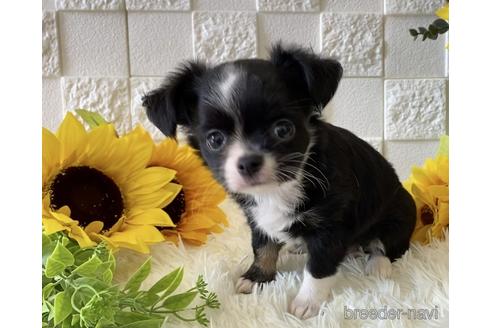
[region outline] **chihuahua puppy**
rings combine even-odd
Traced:
[[[367,143],[348,131],[325,122],[321,118],[321,112],[333,96],[342,76],[342,67],[336,60],[322,58],[310,51],[296,46],[284,47],[278,44],[270,51],[270,60],[254,59],[237,60],[210,67],[198,62],[187,62],[167,78],[161,87],[142,98],[148,117],[166,136],[175,137],[177,126],[182,126],[190,144],[199,152],[218,180],[243,209],[252,232],[253,263],[237,282],[237,292],[250,294],[254,284],[270,282],[275,279],[278,254],[284,244],[292,242],[302,246],[307,251],[307,261],[300,290],[288,310],[299,318],[308,318],[317,314],[322,302],[329,299],[339,265],[352,248],[361,247],[370,254],[366,268],[366,273],[388,278],[391,272],[391,262],[400,257],[409,247],[409,241],[415,225],[416,211],[413,199],[402,186],[391,164]]]

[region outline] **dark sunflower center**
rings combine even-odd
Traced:
[[[164,208],[163,209],[170,217],[174,224],[178,224],[181,219],[182,216],[185,211],[185,194],[182,188],[181,190],[172,202]],[[174,183],[179,183],[175,180],[173,180]]]
[[[421,210],[421,220],[424,225],[432,224],[434,220],[434,216],[432,210],[426,205],[424,205]]]
[[[79,221],[80,226],[84,227],[95,220],[104,222],[104,229],[108,229],[116,223],[123,213],[124,209],[122,195],[118,187],[113,180],[98,170],[85,166],[69,167],[57,175],[51,185],[51,205],[53,209],[58,209],[65,205],[70,207],[72,218]]]

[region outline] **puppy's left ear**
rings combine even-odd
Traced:
[[[166,136],[175,137],[178,124],[186,127],[190,127],[197,112],[197,108],[198,96],[196,90],[197,81],[205,72],[207,68],[204,64],[196,62],[185,62],[177,70],[169,75],[161,87],[152,91],[142,98],[142,103],[146,110],[147,115],[150,121]]]
[[[315,106],[321,111],[333,97],[337,89],[340,80],[343,74],[343,69],[340,63],[333,59],[322,58],[312,52],[314,51],[292,46],[285,48],[280,44],[276,44],[272,49],[270,53],[270,61],[279,68],[284,79],[289,84],[292,92],[298,92],[301,90],[311,98]]]

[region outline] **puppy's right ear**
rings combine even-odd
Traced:
[[[146,108],[146,112],[149,119],[165,136],[176,137],[176,129],[178,124],[186,127],[190,126],[195,115],[198,99],[196,88],[197,80],[206,72],[206,65],[196,62],[188,62],[183,64],[173,73],[166,79],[161,87],[152,91],[142,98],[142,105]]]

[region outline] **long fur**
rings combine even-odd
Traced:
[[[278,253],[282,246],[289,241],[302,241],[308,254],[306,269],[309,276],[293,304],[292,313],[303,318],[315,315],[326,292],[311,287],[332,285],[340,263],[352,248],[360,246],[373,256],[380,256],[370,263],[372,273],[390,275],[391,267],[387,263],[401,257],[408,248],[410,237],[415,225],[415,205],[412,198],[402,186],[391,164],[367,143],[350,132],[325,122],[320,118],[320,112],[335,94],[342,72],[342,66],[334,60],[322,58],[307,50],[297,47],[286,48],[276,44],[271,52],[270,60],[240,60],[208,68],[198,64],[186,64],[165,82],[163,87],[151,93],[144,102],[151,121],[167,135],[174,135],[178,123],[185,127],[191,144],[195,147],[220,181],[245,211],[252,233],[252,245],[255,257],[252,265],[238,284],[238,291],[250,292],[246,286],[274,280]],[[269,179],[265,178],[257,186],[251,169],[247,177],[230,164],[232,156],[237,161],[252,155],[274,158],[275,172]],[[284,140],[275,134],[275,128],[280,121],[289,123],[291,133]],[[211,135],[218,133],[225,141],[219,149],[211,148]],[[237,181],[250,181],[251,187],[240,189]],[[258,167],[258,176],[265,176],[263,168]],[[306,290],[310,290],[312,295],[306,295]]]

